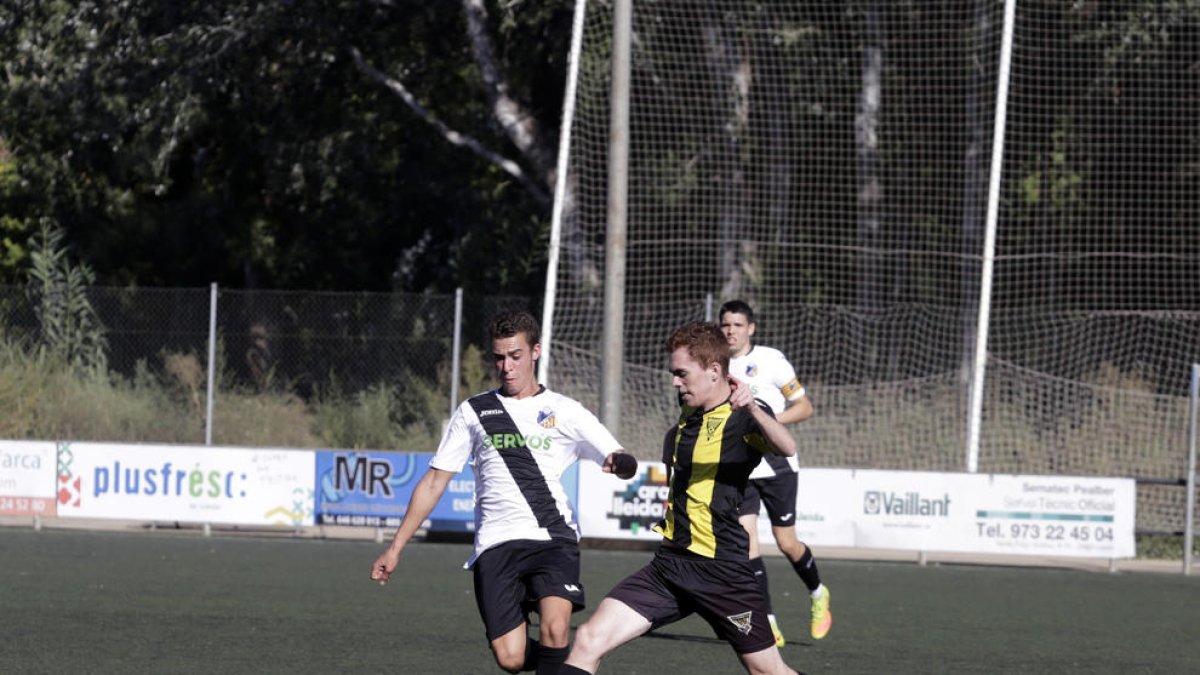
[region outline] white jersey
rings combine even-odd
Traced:
[[[457,406],[430,467],[458,473],[469,459],[475,475],[475,545],[468,567],[487,549],[511,540],[580,539],[577,517],[561,483],[561,474],[579,459],[589,459],[603,466],[606,456],[621,447],[608,430],[577,401],[543,388],[538,394],[520,399],[506,397],[497,390],[477,395]]]
[[[730,358],[730,374],[748,385],[753,395],[766,403],[777,416],[787,407],[788,402],[797,400],[805,395],[806,391],[798,380],[792,365],[780,351],[769,347],[755,345],[744,355]],[[752,479],[769,478],[777,475],[777,471],[765,456],[748,478]],[[787,466],[794,472],[798,471],[798,459],[793,456],[787,459]]]

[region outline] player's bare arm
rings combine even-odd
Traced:
[[[788,401],[785,409],[777,415],[778,421],[785,425],[794,424],[806,421],[812,417],[814,410],[811,401],[806,395],[803,395],[794,400]]]
[[[398,564],[403,550],[412,537],[436,506],[454,473],[430,467],[417,484],[410,499],[406,513],[389,546],[372,564],[370,578],[378,582],[385,586]]]

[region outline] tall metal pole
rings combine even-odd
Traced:
[[[1187,490],[1185,512],[1185,524],[1183,570],[1184,575],[1190,575],[1193,555],[1195,497],[1196,483],[1197,439],[1200,411],[1200,364],[1193,364],[1191,373],[1190,394],[1189,435],[1188,467],[1185,484]]]
[[[458,404],[458,393],[460,374],[461,344],[462,308],[463,294],[462,288],[457,288],[455,294],[452,362],[452,367],[449,408],[450,417],[452,417]]]
[[[970,391],[966,457],[967,471],[973,473],[977,471],[982,419],[982,411],[990,313],[990,309],[1001,174],[1015,15],[1016,0],[1005,0],[997,89],[997,94],[985,226],[985,238],[981,274],[981,286],[972,382]]]
[[[212,428],[216,371],[216,331],[218,287],[214,281],[210,288],[210,314],[208,342],[207,384],[206,393],[205,446],[212,446]]]
[[[631,33],[632,0],[616,0],[614,4],[611,102],[610,113],[609,156],[604,311],[603,323],[602,368],[600,395],[600,419],[615,436],[620,436],[620,413],[622,397],[624,304],[626,267],[628,166]]]

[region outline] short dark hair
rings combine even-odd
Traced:
[[[732,313],[744,315],[749,323],[755,323],[754,313],[749,304],[741,300],[731,300],[722,305],[717,316],[719,320],[727,313]]]
[[[529,312],[521,310],[500,313],[494,317],[489,326],[489,335],[491,340],[512,337],[519,333],[524,333],[531,347],[539,343],[540,339],[540,327],[538,322]]]
[[[681,347],[686,347],[689,356],[705,367],[715,362],[721,366],[723,373],[729,374],[729,348],[725,337],[718,324],[710,322],[692,321],[675,330],[665,341],[665,350],[669,354]]]

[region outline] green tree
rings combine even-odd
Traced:
[[[16,216],[6,210],[0,210],[0,283],[12,284],[20,277],[22,263],[26,262],[27,252],[20,242],[27,236],[28,224],[26,219]],[[4,138],[0,135],[0,204],[10,205],[20,196],[22,180],[15,160],[7,148]]]
[[[376,2],[201,2],[13,0],[0,11],[0,55],[7,67],[0,81],[0,129],[26,187],[23,201],[7,201],[0,210],[16,223],[47,215],[62,223],[68,238],[105,284],[196,285],[213,281],[237,287],[448,289],[460,284],[491,291],[526,292],[540,284],[541,238],[548,219],[544,157],[554,138],[521,148],[498,117],[497,110],[517,110],[519,118],[553,130],[559,113],[569,9],[507,2],[493,18],[478,3]],[[352,49],[404,81],[411,94],[449,128],[530,167],[531,182],[523,184],[493,161],[462,150],[428,128],[393,92],[362,73]],[[491,38],[491,69],[481,68],[470,45]],[[496,101],[522,101],[515,109]]]

